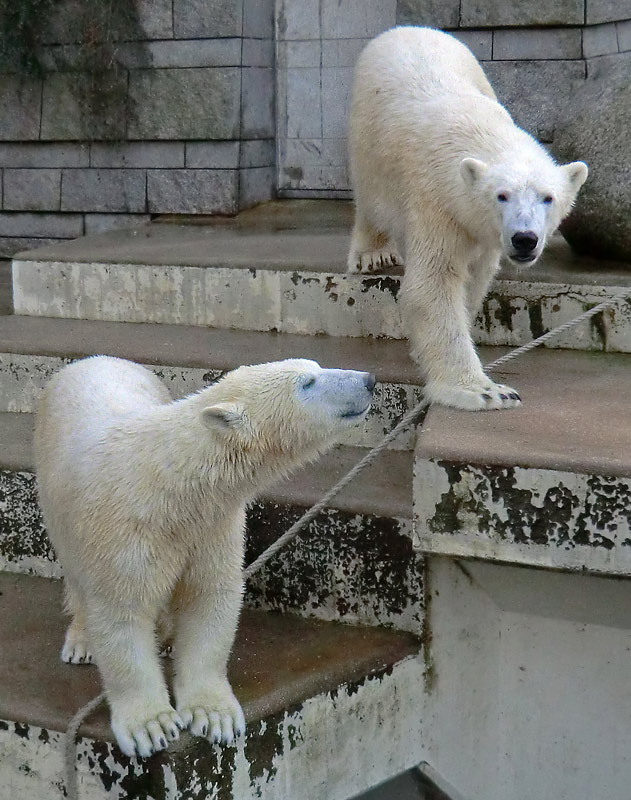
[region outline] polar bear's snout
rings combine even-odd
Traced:
[[[371,373],[338,369],[322,369],[304,391],[306,392],[305,400],[317,402],[319,406],[328,408],[332,416],[345,420],[353,420],[366,414],[371,403],[376,382],[375,376]]]

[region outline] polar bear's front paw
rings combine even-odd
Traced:
[[[372,274],[387,268],[401,263],[400,257],[394,252],[377,250],[358,254],[350,254],[348,261],[348,271],[352,273]]]
[[[159,709],[148,707],[144,710],[139,708],[123,712],[113,710],[111,723],[112,729],[119,747],[125,755],[130,756],[148,757],[167,748],[169,742],[179,739],[179,732],[186,727],[179,714],[170,705]]]
[[[474,411],[501,409],[510,409],[518,407],[521,403],[520,395],[513,388],[503,385],[497,384],[487,379],[479,383],[469,386],[429,384],[425,387],[425,394],[433,402],[460,409]]]
[[[226,682],[215,687],[210,686],[201,691],[180,694],[181,698],[177,705],[178,710],[184,722],[188,727],[192,735],[207,738],[214,743],[232,744],[235,738],[243,735],[245,731],[245,720],[243,712],[228,683]]]
[[[63,647],[61,653],[61,658],[63,662],[71,664],[89,664],[93,663],[93,658],[91,653],[88,648],[87,639],[84,629],[75,628],[73,624],[68,629]]]

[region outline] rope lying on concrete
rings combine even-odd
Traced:
[[[375,461],[378,457],[401,433],[420,420],[430,403],[428,399],[423,399],[403,416],[399,423],[295,523],[244,570],[245,581],[257,572],[279,551],[300,534],[335,497],[362,472]],[[493,371],[504,364],[521,356],[580,323],[631,297],[631,290],[627,290],[595,306],[573,319],[557,327],[526,344],[513,350],[485,366],[485,371]],[[79,800],[78,793],[77,773],[75,768],[76,752],[75,742],[80,725],[106,698],[105,693],[101,693],[76,712],[68,725],[64,750],[64,758],[66,770],[66,787],[68,800]]]

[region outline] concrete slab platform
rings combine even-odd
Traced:
[[[367,277],[344,272],[348,233],[341,227],[319,228],[315,225],[278,230],[266,226],[233,225],[151,225],[129,232],[114,232],[32,252],[13,261],[13,284],[16,313],[34,316],[187,325],[345,337],[383,337],[400,339],[406,336],[398,300],[402,270],[398,268]],[[630,287],[631,271],[622,266],[575,257],[561,238],[555,238],[539,263],[530,269],[504,268],[492,286],[473,328],[476,342],[489,345],[520,345],[582,313],[587,308]],[[550,342],[550,347],[631,352],[631,303],[626,303]]]
[[[353,217],[352,202],[331,200],[282,200],[263,204],[233,217],[189,217],[183,225],[181,216],[172,217],[164,216],[151,223],[130,229],[95,235],[16,254],[14,260],[143,264],[335,272],[344,272]],[[579,283],[598,286],[609,285],[631,286],[631,266],[576,255],[560,235],[555,235],[535,266],[521,269],[506,264],[498,279],[561,283]],[[386,271],[392,274],[402,274],[402,268]]]
[[[250,722],[293,706],[311,696],[366,677],[419,652],[419,641],[411,635],[375,628],[364,628],[303,620],[297,617],[266,612],[244,611],[230,667],[231,682]],[[29,576],[0,574],[0,640],[4,643],[0,653],[0,719],[23,722],[63,732],[75,711],[102,690],[96,667],[69,665],[62,663],[59,654],[68,621],[62,614],[61,584],[57,581]],[[105,708],[100,708],[80,729],[81,734],[111,741],[112,737]]]
[[[631,477],[631,356],[619,354],[603,354],[538,349],[502,366],[501,381],[517,389],[524,401],[517,410],[475,414],[435,406],[429,411],[417,447],[417,457],[476,464],[520,466],[526,468],[555,469],[581,473]]]

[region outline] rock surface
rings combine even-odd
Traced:
[[[573,96],[563,111],[557,125],[552,149],[555,156],[564,162],[580,159],[588,163],[591,173],[579,194],[575,208],[560,230],[576,252],[623,261],[631,261],[631,135],[631,60],[625,59],[614,65],[605,63]]]

